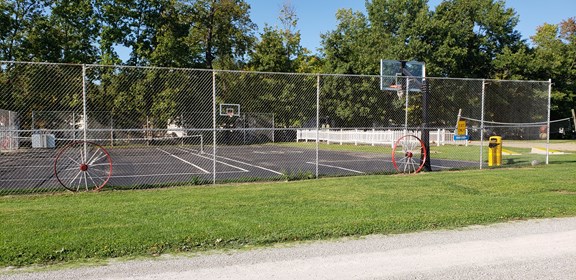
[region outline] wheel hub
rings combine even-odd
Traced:
[[[87,171],[88,169],[88,165],[84,164],[81,164],[80,166],[80,170],[83,171]]]

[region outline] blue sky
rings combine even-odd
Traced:
[[[302,46],[307,48],[314,53],[320,45],[320,34],[330,31],[335,29],[337,23],[335,18],[336,10],[343,8],[349,8],[366,14],[364,0],[289,0],[294,8],[299,19],[298,26],[302,36],[301,41]],[[507,7],[513,8],[519,16],[519,22],[516,28],[522,35],[524,39],[528,39],[535,34],[536,28],[544,23],[557,24],[566,19],[572,17],[576,17],[576,0],[506,0]],[[278,19],[282,5],[287,0],[246,0],[251,6],[251,11],[250,16],[253,22],[258,25],[258,33],[262,32],[265,24],[273,26],[280,24]],[[442,0],[429,0],[429,6],[434,7]]]

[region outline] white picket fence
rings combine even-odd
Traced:
[[[388,145],[393,146],[396,140],[405,135],[414,135],[421,138],[421,131],[392,130],[364,129],[322,129],[317,132],[315,129],[299,129],[297,132],[297,142],[303,141],[305,142],[318,140],[329,144],[333,144],[376,145]],[[449,144],[468,145],[468,141],[464,140],[454,140],[454,131],[446,129],[438,129],[430,131],[430,143],[438,146]]]

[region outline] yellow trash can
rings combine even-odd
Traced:
[[[502,137],[500,136],[491,136],[489,139],[489,143],[488,162],[488,166],[500,166],[502,163]]]

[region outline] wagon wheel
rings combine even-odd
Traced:
[[[98,191],[104,187],[110,178],[112,173],[112,163],[109,153],[101,146],[94,143],[83,141],[78,141],[67,145],[60,150],[57,155],[54,162],[54,173],[57,179],[64,188],[74,192],[82,190],[91,190]]]
[[[416,173],[420,171],[423,167],[425,163],[427,156],[425,146],[423,141],[417,137],[413,135],[406,135],[399,138],[395,143],[392,153],[392,158],[393,164],[397,171],[405,173]]]

